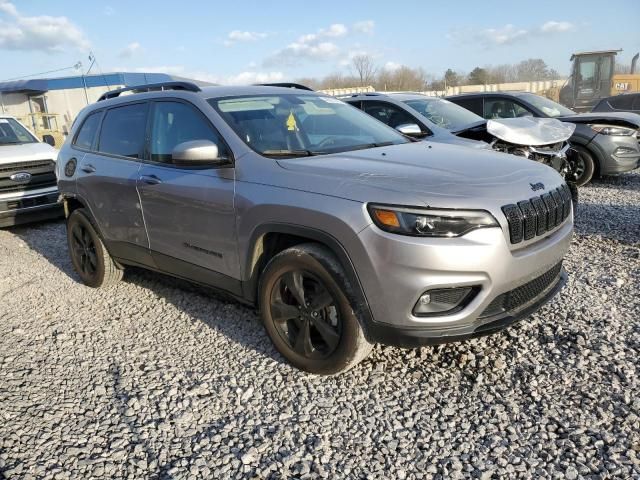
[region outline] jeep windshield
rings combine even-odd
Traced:
[[[35,143],[38,141],[18,122],[12,118],[0,118],[0,145],[10,145],[31,143]]]
[[[404,103],[413,108],[433,123],[455,133],[486,122],[483,118],[464,108],[447,100],[434,98],[416,99],[404,100]]]
[[[244,96],[209,99],[209,102],[249,147],[264,156],[277,158],[286,157],[298,157],[342,152],[411,142],[407,138],[375,119],[355,108],[341,101],[331,97],[305,94],[276,94],[274,95]]]

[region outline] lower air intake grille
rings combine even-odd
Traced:
[[[481,314],[479,318],[489,317],[501,313],[515,310],[535,299],[556,282],[562,268],[562,261],[538,277],[521,286],[500,295],[493,300]]]

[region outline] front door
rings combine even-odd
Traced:
[[[217,132],[208,120],[195,106],[183,101],[153,101],[151,111],[147,161],[143,164],[138,177],[138,187],[152,255],[157,266],[162,270],[234,291],[239,287],[239,263],[236,243],[234,205],[234,167],[186,167],[173,164],[171,153],[178,144],[194,140],[210,140],[218,145],[221,156],[231,156],[226,146]]]

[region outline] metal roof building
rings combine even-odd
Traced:
[[[0,113],[11,115],[16,117],[33,130],[57,130],[64,134],[68,132],[75,117],[83,107],[94,102],[105,92],[119,88],[144,84],[164,82],[174,80],[170,75],[162,73],[117,72],[113,73],[79,76],[20,80],[0,82]]]

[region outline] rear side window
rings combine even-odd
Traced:
[[[94,112],[87,117],[80,128],[78,133],[75,138],[74,145],[80,148],[87,149],[92,149],[102,113],[103,112]]]
[[[180,102],[163,101],[155,103],[153,108],[150,153],[152,161],[168,163],[172,162],[171,154],[175,147],[181,143],[198,140],[209,140],[218,146],[220,157],[227,157],[228,153],[224,144],[219,136],[205,119],[195,108]]]
[[[102,125],[98,150],[103,153],[134,158],[141,158],[144,146],[146,126],[147,108],[147,103],[142,103],[113,108],[106,112]]]
[[[454,98],[449,100],[455,103],[464,108],[478,115],[483,116],[483,100],[480,96],[480,98]]]

